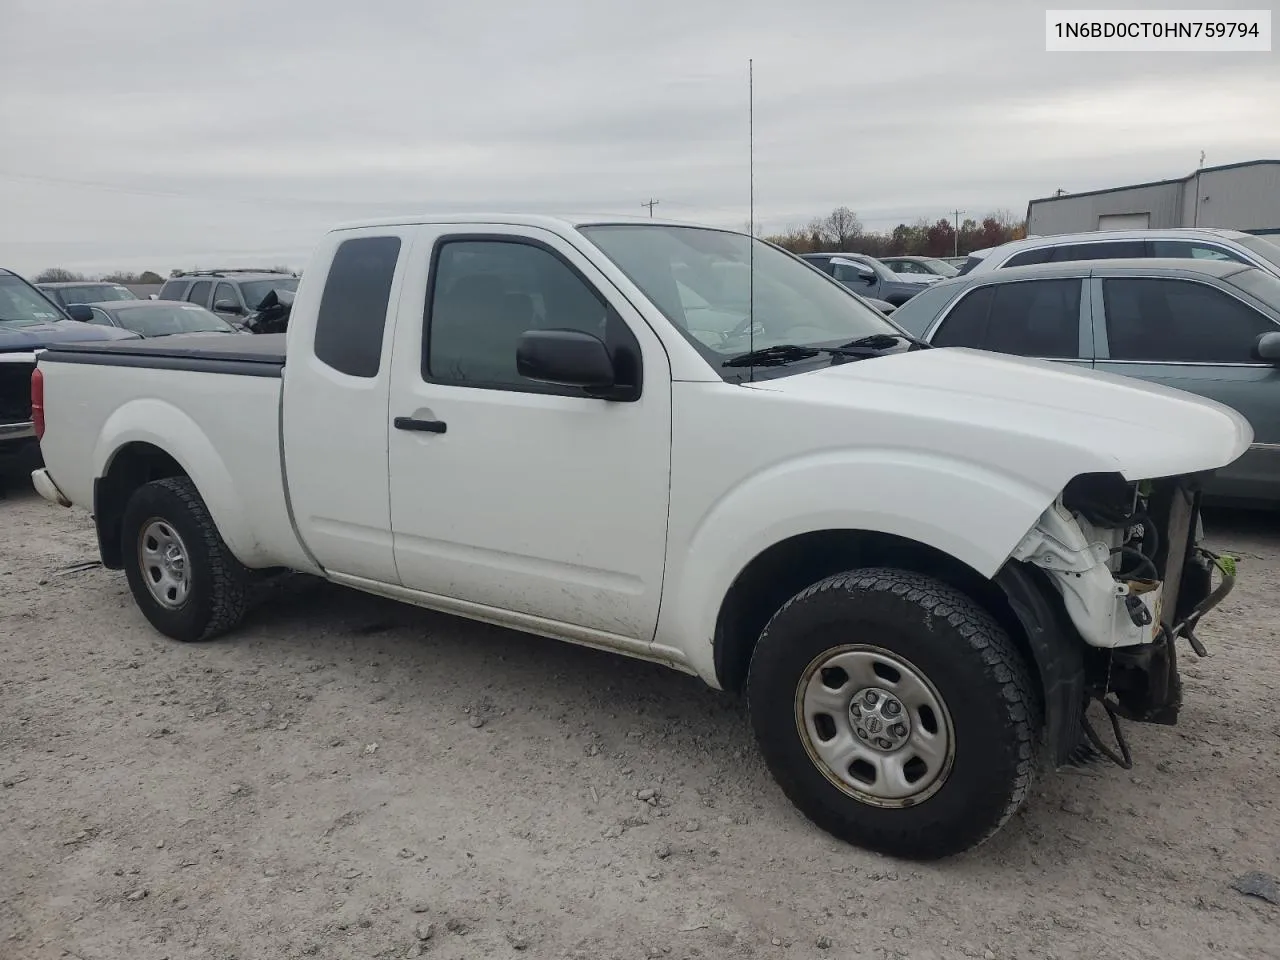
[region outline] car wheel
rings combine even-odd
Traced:
[[[122,521],[122,539],[126,575],[136,603],[153,626],[168,637],[185,642],[208,639],[232,628],[244,617],[248,570],[231,554],[193,483],[187,477],[173,477],[147,483],[136,491],[127,504]]]
[[[976,846],[996,832],[1019,808],[1032,783],[1041,726],[1039,696],[1025,660],[1005,631],[985,610],[958,590],[930,577],[895,569],[859,569],[830,577],[798,593],[775,614],[760,637],[749,668],[747,695],[753,729],[767,764],[786,795],[818,826],[853,844],[890,855],[920,860],[943,858]]]

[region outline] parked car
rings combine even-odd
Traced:
[[[945,257],[940,259],[958,270],[961,268],[968,259],[967,256],[963,256]]]
[[[980,273],[999,269],[1043,263],[1109,259],[1156,258],[1226,260],[1249,264],[1280,277],[1280,246],[1267,238],[1233,230],[1202,228],[1172,228],[1163,229],[1110,230],[1048,236],[1035,236],[971,253],[960,270],[961,274]]]
[[[240,334],[249,332],[236,327],[210,311],[191,303],[156,300],[135,300],[73,305],[67,309],[73,319],[97,325],[125,329],[144,337],[153,337],[183,334]]]
[[[32,413],[31,380],[38,352],[52,344],[79,341],[98,341],[120,338],[136,338],[129,332],[88,328],[72,321],[61,308],[35,287],[13,272],[0,268],[0,470],[25,465],[29,469],[40,462]]]
[[[832,253],[807,253],[800,257],[863,297],[878,299],[899,306],[928,286],[923,277],[899,276],[874,258],[860,254]]]
[[[958,275],[958,268],[945,260],[940,258],[917,256],[879,257],[880,262],[899,275],[918,275],[928,278],[937,277],[948,278]]]
[[[936,346],[962,346],[1045,359],[1175,387],[1225,403],[1243,414],[1252,425],[1256,439],[1244,456],[1219,470],[1206,489],[1212,497],[1249,503],[1280,504],[1280,279],[1261,269],[1229,260],[1139,259],[1074,262],[1002,269],[941,282],[896,312],[895,323]]]
[[[61,307],[65,308],[75,304],[126,300],[130,301],[140,299],[123,284],[103,282],[73,281],[75,282],[52,282],[35,284],[42,293]]]
[[[46,466],[32,477],[46,499],[92,511],[104,566],[124,571],[138,608],[161,634],[191,642],[230,630],[243,618],[252,571],[293,568],[381,596],[661,663],[745,695],[758,745],[783,790],[817,825],[846,840],[907,858],[938,858],[977,845],[1005,824],[1025,798],[1038,763],[1062,764],[1083,741],[1082,711],[1091,698],[1110,696],[1134,720],[1174,723],[1182,699],[1173,644],[1212,603],[1214,556],[1197,546],[1197,476],[1235,461],[1253,439],[1246,419],[1221,404],[1182,393],[976,351],[927,349],[826,276],[778,248],[740,233],[646,219],[570,220],[514,214],[480,221],[449,215],[349,224],[326,235],[303,276],[288,333],[250,337],[168,337],[120,345],[60,347],[43,352],[33,382]],[[681,285],[706,306],[687,308]]]
[[[290,304],[292,293],[298,289],[298,279],[295,275],[267,269],[223,269],[184,273],[165,282],[158,295],[159,300],[182,300],[206,307],[234,325],[258,333],[263,320],[278,319],[281,312],[278,306],[287,293]],[[264,317],[264,310],[270,313]]]

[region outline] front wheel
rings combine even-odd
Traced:
[[[802,591],[781,608],[763,631],[750,665],[747,692],[751,721],[766,763],[788,797],[817,825],[847,842],[883,853],[919,860],[942,858],[976,846],[996,832],[1015,813],[1031,786],[1040,727],[1040,705],[1025,660],[1007,634],[983,608],[957,590],[935,579],[899,569],[862,569],[832,576]]]
[[[130,497],[122,521],[122,542],[126,575],[137,606],[156,629],[175,640],[192,641],[207,639],[234,627],[242,618],[246,608],[247,569],[230,553],[194,484],[187,477],[172,477],[144,484]]]

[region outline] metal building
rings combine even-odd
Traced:
[[[1212,227],[1239,230],[1256,234],[1280,234],[1280,160],[1260,160],[1203,168],[1184,178],[1159,181],[1032,200],[1028,205],[1027,234],[1043,236],[1106,229]]]

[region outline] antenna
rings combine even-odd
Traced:
[[[748,242],[749,258],[749,289],[748,312],[749,350],[754,353],[754,256],[755,234],[754,205],[754,106],[753,83],[753,59],[749,59],[748,64],[749,173],[749,238]],[[754,364],[749,368],[749,381],[754,382]]]

